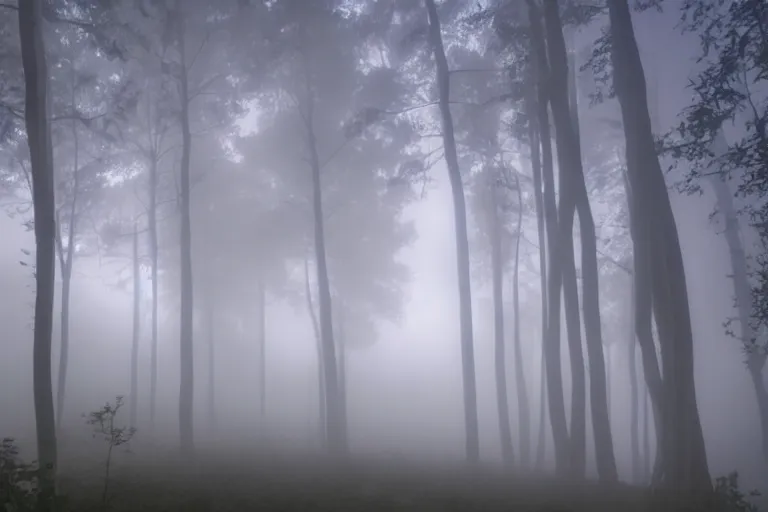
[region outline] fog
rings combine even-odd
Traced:
[[[246,270],[251,254],[256,269],[259,251],[279,244],[253,234],[265,222],[283,238],[303,238],[311,255],[312,228],[265,215],[258,194],[227,223],[206,213],[235,202],[235,188],[250,186],[232,167],[250,168],[248,153],[236,164],[210,157],[211,143],[193,137],[191,215],[194,292],[194,443],[202,457],[219,452],[240,457],[266,449],[309,457],[324,453],[318,389],[318,342],[306,301],[303,260],[294,253],[253,273]],[[413,225],[413,235],[401,246],[379,248],[407,272],[382,286],[396,289],[394,311],[376,311],[375,298],[356,312],[373,325],[342,351],[344,360],[349,449],[353,456],[458,466],[466,458],[459,299],[452,189],[443,159],[428,168],[429,184],[412,184],[413,196],[387,211],[396,225]],[[738,471],[743,489],[766,488],[767,466],[761,454],[761,424],[741,344],[726,332],[724,322],[736,316],[728,248],[722,234],[723,222],[709,218],[717,205],[709,187],[702,194],[686,195],[671,187],[669,192],[682,247],[693,331],[696,393],[711,477]],[[83,254],[77,254],[71,282],[69,360],[65,403],[57,434],[62,467],[93,443],[84,415],[131,393],[132,307],[130,236],[117,243],[93,243],[94,234],[83,235]],[[25,459],[35,459],[36,433],[33,393],[34,233],[23,225],[33,212],[16,207],[29,196],[16,192],[4,200],[9,215],[0,215],[0,327],[0,437],[14,437]],[[180,366],[178,210],[161,208],[157,403],[155,420],[150,422],[151,340],[151,275],[147,261],[142,266],[136,429],[131,454],[118,454],[116,463],[140,464],[178,450]],[[504,277],[507,386],[513,444],[517,457],[524,442],[536,453],[541,407],[541,305],[535,215],[526,213],[521,243],[520,318],[513,316],[511,266]],[[679,33],[676,9],[661,13],[651,10],[633,16],[656,118],[654,129],[659,135],[673,129],[692,97],[686,83],[697,69],[698,35]],[[604,346],[608,346],[609,414],[620,480],[632,482],[630,386],[627,343],[630,326],[630,275],[609,261],[601,263],[600,284]],[[468,198],[473,324],[481,462],[495,468],[502,468],[494,360],[494,322],[489,252],[475,234],[478,216]],[[581,71],[578,80],[582,139],[585,146],[606,136],[599,118],[619,115],[616,101],[589,106],[590,73]],[[515,322],[520,326],[523,365],[531,414],[530,440],[521,439],[512,339]],[[339,200],[340,206],[328,214],[327,238],[361,232],[356,217],[367,213],[356,201]],[[339,263],[330,255],[330,281],[343,274],[344,283],[377,282],[377,266],[364,257]],[[135,197],[126,191],[110,193],[88,216],[88,223],[129,216],[137,209]],[[61,326],[61,277],[57,263],[52,362],[54,397],[59,369]],[[255,100],[237,122],[242,137],[258,137],[267,122]],[[264,376],[259,376],[260,341],[256,288],[257,272],[266,282]],[[333,170],[328,196],[354,194],[352,173]],[[252,149],[270,162],[292,152],[269,139]],[[594,196],[592,207],[599,222],[621,207],[610,198]],[[568,350],[563,320],[561,349],[566,411],[570,410]],[[545,472],[555,472],[555,456],[548,412],[545,424]],[[577,48],[588,49],[601,30],[599,22],[581,29],[575,37]],[[597,479],[591,418],[587,413],[587,476]],[[526,175],[531,172],[527,148],[516,147],[510,163]],[[424,136],[417,145],[425,155],[442,145],[442,141]],[[366,236],[375,239],[391,237],[371,220]],[[355,252],[362,242],[346,238],[339,250]],[[178,161],[168,157],[162,172],[175,176]],[[291,179],[309,179],[309,170],[297,165]],[[654,424],[641,413],[640,420],[650,424],[651,457],[655,448]],[[363,153],[341,164],[353,167],[366,159]],[[129,424],[127,405],[116,418],[119,424]],[[149,248],[142,230],[140,248],[146,260]],[[349,312],[365,301],[353,293]],[[220,188],[229,175],[243,181]],[[670,184],[679,178],[680,167],[667,175]],[[310,265],[312,289],[318,285],[314,266]],[[328,147],[334,146],[332,135],[320,134]],[[212,327],[207,324],[207,308],[214,308]],[[306,184],[297,188],[296,197],[310,190]],[[226,262],[217,264],[216,255],[226,253]]]

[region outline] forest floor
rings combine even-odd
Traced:
[[[172,460],[125,464],[113,468],[109,489],[109,511],[217,512],[272,511],[288,512],[311,511],[369,511],[460,512],[464,511],[567,512],[656,512],[684,510],[692,512],[697,509],[684,507],[645,489],[621,484],[609,487],[593,483],[569,484],[556,481],[549,477],[503,473],[499,469],[420,466],[393,461],[387,463],[355,460],[341,465],[331,465],[317,457],[299,460],[241,454],[238,458],[211,457],[193,464],[180,464]],[[70,509],[79,511],[102,510],[103,468],[91,465],[88,471],[62,467],[60,490],[66,496]]]

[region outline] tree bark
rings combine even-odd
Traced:
[[[657,157],[648,108],[645,77],[634,34],[629,7],[626,0],[614,0],[608,4],[612,38],[611,52],[614,69],[614,85],[621,108],[625,134],[628,175],[633,198],[636,237],[635,244],[636,252],[645,253],[650,271],[653,307],[659,334],[663,372],[663,400],[661,404],[662,429],[657,434],[663,457],[661,484],[678,491],[709,494],[712,489],[695,391],[693,356],[693,340],[685,274],[679,238],[662,170]]]
[[[485,171],[490,203],[488,213],[491,255],[494,321],[494,355],[497,410],[502,461],[505,467],[510,468],[514,465],[514,453],[511,435],[506,365],[506,354],[504,326],[503,283],[503,258],[502,254],[501,225],[499,217],[497,174],[495,170],[489,165]]]
[[[542,177],[540,147],[538,125],[536,121],[535,92],[533,84],[528,89],[525,105],[529,121],[528,127],[530,155],[534,186],[534,195],[537,219],[537,227],[539,250],[540,287],[541,301],[541,353],[539,401],[540,405],[535,468],[539,469],[543,467],[545,452],[545,428],[546,414],[545,395],[546,391],[545,376],[545,353],[547,324],[548,320],[547,313],[547,253],[546,248],[544,210],[542,191]]]
[[[51,506],[56,492],[57,446],[54,406],[52,389],[51,356],[55,272],[55,247],[56,227],[53,170],[53,154],[49,120],[48,73],[43,33],[43,0],[25,0],[18,4],[18,17],[22,62],[25,84],[25,121],[30,154],[36,249],[36,289],[33,350],[33,392],[36,427],[39,488],[38,509],[43,510]]]
[[[317,372],[318,384],[318,401],[319,423],[319,432],[321,444],[324,446],[327,441],[326,422],[326,404],[324,388],[324,368],[323,364],[324,358],[322,340],[317,316],[313,305],[309,275],[309,263],[306,257],[304,261],[305,283],[305,292],[308,312],[312,323],[315,338],[318,364]]]
[[[181,294],[180,323],[180,355],[181,369],[179,411],[180,433],[180,445],[182,453],[186,456],[194,455],[193,409],[194,405],[194,364],[193,321],[194,307],[191,247],[191,210],[190,173],[191,139],[189,109],[190,99],[188,87],[184,14],[181,4],[181,0],[177,0],[176,6],[177,40],[180,56],[180,99],[181,103],[180,120],[182,136],[182,148],[180,176],[180,207],[181,219],[180,242]]]
[[[134,221],[132,242],[133,280],[133,318],[132,335],[131,358],[130,373],[131,377],[129,411],[130,424],[133,428],[137,426],[138,380],[138,362],[140,331],[141,297],[141,274],[139,250],[139,242],[138,223]]]
[[[436,66],[436,76],[439,93],[439,106],[441,114],[445,159],[451,185],[453,199],[456,242],[459,297],[463,387],[464,391],[464,407],[466,438],[466,456],[469,463],[479,462],[479,434],[473,338],[469,250],[464,189],[458,160],[450,102],[450,74],[443,44],[439,17],[434,0],[425,0],[429,21],[429,39]]]
[[[521,464],[525,470],[530,466],[530,447],[531,413],[525,376],[520,327],[521,323],[519,292],[520,244],[522,233],[523,205],[522,189],[519,178],[515,173],[515,182],[518,194],[518,201],[519,209],[516,229],[517,233],[515,245],[515,253],[513,281],[513,303],[515,323],[514,328],[514,338],[515,364],[519,417]]]
[[[568,473],[570,465],[570,444],[565,411],[560,352],[560,341],[561,311],[560,302],[562,282],[561,249],[558,238],[558,217],[555,197],[554,176],[548,104],[550,100],[549,87],[549,67],[539,8],[534,0],[527,1],[537,80],[537,114],[536,119],[542,150],[542,173],[544,188],[543,194],[549,257],[547,294],[548,303],[547,308],[548,320],[545,351],[546,369],[546,386],[548,394],[549,413],[553,436],[557,473],[562,476]]]
[[[583,280],[582,285],[584,321],[590,376],[590,399],[598,476],[602,481],[613,482],[618,480],[618,476],[607,404],[606,378],[601,329],[596,239],[594,222],[587,193],[581,158],[580,142],[568,100],[568,69],[566,49],[559,12],[559,6],[557,0],[544,0],[547,39],[551,69],[551,102],[557,137],[558,162],[562,173],[568,175],[567,187],[572,192],[580,223]],[[560,232],[572,234],[572,226],[568,224],[567,229],[562,226],[573,219],[560,217]],[[561,198],[567,195],[561,188]]]

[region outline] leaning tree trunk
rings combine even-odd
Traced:
[[[546,367],[546,386],[548,394],[549,413],[553,436],[557,473],[564,476],[568,473],[570,465],[569,437],[565,410],[560,351],[561,308],[560,303],[562,276],[561,251],[558,234],[558,219],[555,195],[553,163],[548,105],[550,100],[547,86],[549,67],[539,8],[534,0],[527,0],[535,60],[537,83],[537,112],[536,119],[542,150],[542,173],[544,188],[543,194],[549,257],[547,296],[548,301],[547,312],[548,319],[545,351]]]
[[[546,414],[545,395],[546,391],[545,376],[545,352],[547,325],[547,269],[544,210],[542,191],[542,179],[540,146],[538,128],[536,121],[535,94],[534,87],[529,86],[525,104],[529,122],[528,128],[530,151],[530,155],[534,186],[534,194],[536,211],[539,252],[539,262],[541,305],[541,340],[540,395],[539,401],[540,405],[535,468],[539,469],[543,467],[545,452],[545,426]]]
[[[39,509],[44,510],[51,505],[56,492],[57,448],[55,418],[52,388],[51,361],[55,268],[55,246],[56,228],[53,171],[53,156],[48,107],[48,73],[43,33],[43,0],[25,0],[18,4],[18,17],[22,63],[25,83],[25,121],[30,155],[35,237],[36,243],[36,288],[33,347],[33,390],[37,443],[37,460],[41,469],[38,473]]]
[[[552,110],[556,126],[558,160],[562,173],[569,175],[568,184],[572,189],[580,223],[582,258],[584,323],[589,361],[590,381],[590,399],[598,476],[603,481],[613,482],[618,480],[618,476],[607,404],[606,378],[601,329],[596,238],[594,221],[590,207],[582,165],[579,136],[574,124],[568,98],[568,69],[566,49],[559,12],[559,6],[557,0],[544,0],[548,47],[551,67]],[[561,218],[561,224],[570,220]],[[561,233],[567,231],[561,226]],[[561,198],[566,192],[561,190]]]
[[[318,286],[319,322],[322,345],[324,386],[325,391],[327,447],[332,455],[346,456],[348,452],[348,443],[346,409],[338,388],[338,376],[333,324],[332,302],[327,264],[324,230],[324,213],[322,201],[321,164],[318,153],[314,122],[314,92],[311,81],[309,60],[304,56],[306,99],[304,118],[309,151],[312,182],[312,195],[314,230],[314,244]]]
[[[506,352],[505,347],[503,289],[503,264],[501,232],[501,222],[499,216],[497,175],[489,165],[486,169],[486,183],[489,200],[488,215],[491,250],[494,326],[494,354],[497,406],[502,462],[508,469],[514,465],[514,454],[511,434],[506,365]]]
[[[311,320],[316,344],[318,367],[317,369],[318,389],[319,432],[321,445],[325,446],[327,439],[326,425],[327,421],[326,404],[324,388],[324,373],[323,360],[324,362],[322,339],[318,320],[312,300],[309,272],[309,265],[308,260],[306,257],[304,261],[305,285],[305,292],[308,312]]]
[[[130,376],[131,380],[130,389],[129,416],[131,426],[136,427],[137,423],[138,385],[138,358],[139,352],[141,301],[141,285],[139,245],[139,232],[137,222],[134,222],[133,230],[132,243],[133,281],[133,314],[132,337],[131,355]]]
[[[733,196],[726,182],[720,175],[712,175],[710,179],[717,201],[717,207],[724,220],[725,227],[724,234],[728,248],[732,271],[731,277],[733,284],[735,301],[742,344],[749,349],[747,353],[747,366],[754,388],[760,421],[762,436],[762,449],[764,460],[768,463],[768,393],[763,375],[766,359],[766,353],[751,346],[754,334],[750,324],[751,317],[752,291],[749,281],[746,255],[741,238],[739,220],[733,201]],[[713,153],[718,156],[724,154],[728,148],[722,128],[717,134],[712,146]]]
[[[189,108],[190,99],[188,85],[183,11],[181,0],[177,0],[177,38],[181,58],[180,85],[182,147],[180,181],[180,207],[181,219],[180,242],[181,294],[180,323],[180,355],[181,369],[179,411],[180,445],[182,453],[188,457],[194,454],[193,416],[194,398],[194,369],[193,316],[194,312],[191,231],[190,155],[192,142],[190,129]]]
[[[522,233],[523,203],[522,191],[519,177],[515,173],[515,182],[518,194],[518,203],[519,207],[517,223],[517,234],[515,244],[515,256],[513,273],[513,305],[515,322],[514,327],[515,366],[519,417],[521,464],[524,469],[528,469],[530,462],[530,435],[531,413],[525,376],[521,336],[521,322],[519,292],[520,244]]]
[[[663,372],[662,428],[658,436],[664,458],[662,485],[684,492],[710,492],[712,488],[695,390],[693,355],[693,340],[684,265],[677,229],[661,167],[656,152],[649,114],[645,78],[634,34],[629,7],[626,0],[614,0],[608,3],[612,37],[611,53],[614,70],[614,86],[620,103],[625,133],[628,175],[632,193],[637,234],[636,251],[645,252],[649,263],[654,313],[659,334]]]
[[[440,21],[434,0],[425,0],[429,21],[429,39],[436,66],[436,75],[439,92],[439,106],[441,114],[445,159],[450,179],[453,199],[457,258],[457,267],[460,309],[460,321],[465,424],[466,436],[466,456],[468,461],[472,463],[479,461],[479,434],[473,338],[469,249],[464,191],[457,153],[452,115],[450,107],[450,74],[443,44]]]

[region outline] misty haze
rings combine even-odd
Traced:
[[[0,451],[0,503],[10,512],[106,510],[533,510],[765,511],[768,475],[768,4],[759,0],[7,0],[0,4]]]

